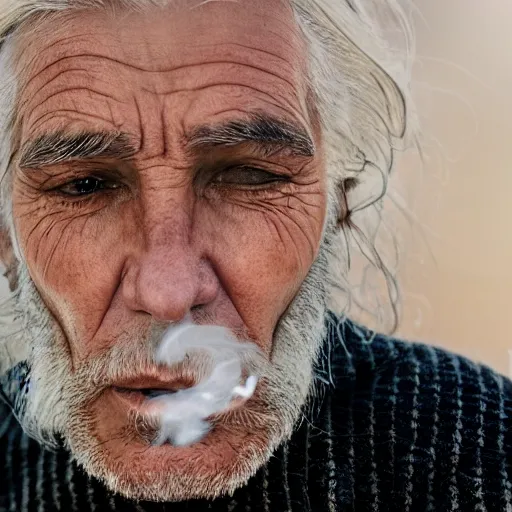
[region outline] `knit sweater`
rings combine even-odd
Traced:
[[[106,491],[100,483],[88,477],[77,467],[65,451],[47,451],[25,436],[14,418],[4,409],[0,410],[0,511],[165,511],[202,510],[243,512],[404,511],[512,511],[512,382],[486,367],[440,349],[372,334],[367,330],[329,314],[327,319],[330,351],[321,358],[316,371],[326,383],[315,407],[310,408],[289,442],[282,445],[266,465],[242,488],[233,495],[215,500],[163,504],[130,502]]]

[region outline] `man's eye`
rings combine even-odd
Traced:
[[[92,177],[83,178],[74,180],[58,188],[59,191],[65,194],[74,196],[78,196],[89,195],[101,190],[108,188],[118,188],[112,184],[107,184],[107,181],[97,178]]]
[[[262,169],[242,166],[225,170],[216,176],[213,183],[220,184],[250,186],[259,186],[281,181],[286,181],[286,177],[281,175],[272,173]]]

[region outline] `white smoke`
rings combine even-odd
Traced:
[[[255,344],[237,340],[231,331],[225,327],[206,325],[196,325],[188,317],[178,324],[174,324],[166,330],[155,356],[157,362],[171,367],[182,362],[188,357],[208,357],[210,373],[193,387],[172,392],[163,391],[148,400],[152,416],[157,418],[160,426],[158,437],[152,442],[159,445],[168,442],[176,446],[186,446],[200,441],[211,429],[211,423],[207,420],[211,416],[226,410],[235,398],[249,399],[253,394],[260,376],[247,373],[254,370],[252,363],[259,354],[259,349]],[[247,375],[244,382],[244,369]]]

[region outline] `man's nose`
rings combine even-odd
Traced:
[[[204,307],[213,302],[219,291],[219,281],[209,261],[201,255],[200,250],[192,246],[187,238],[179,235],[160,237],[150,239],[139,255],[131,257],[127,263],[122,285],[122,291],[125,302],[130,309],[150,314],[156,320],[162,322],[176,322],[182,320],[193,307]]]

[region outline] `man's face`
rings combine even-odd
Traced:
[[[78,372],[114,349],[132,354],[151,350],[155,331],[191,312],[195,321],[226,326],[242,337],[253,340],[272,362],[274,330],[299,289],[317,255],[325,219],[326,197],[318,126],[308,96],[306,80],[306,54],[289,5],[274,0],[251,2],[209,2],[197,7],[183,6],[139,13],[73,12],[34,24],[23,34],[18,50],[23,75],[20,86],[13,210],[18,237],[31,276],[60,333],[60,353],[69,363],[69,373]],[[85,403],[70,402],[70,415],[85,419],[84,432],[70,441],[75,452],[88,451],[90,468],[100,465],[134,487],[153,484],[156,473],[204,476],[242,471],[243,459],[266,447],[264,420],[238,421],[236,428],[218,428],[202,442],[187,448],[148,446],[130,427],[136,405],[111,385],[91,391],[92,377],[74,385],[76,392],[92,398]],[[160,368],[146,365],[127,357],[117,374],[143,388],[144,380],[174,378]],[[58,152],[73,137],[78,137],[72,147]]]

